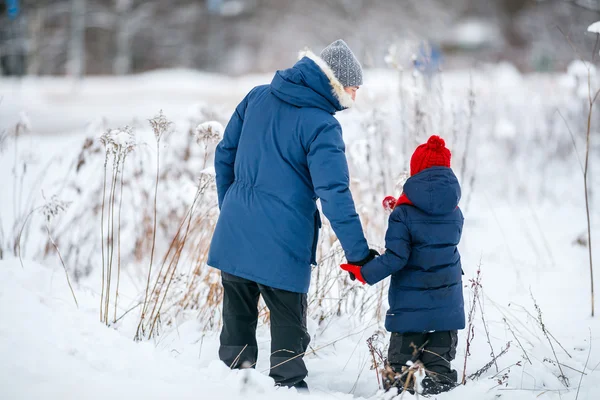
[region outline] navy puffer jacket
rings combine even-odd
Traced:
[[[316,202],[320,197],[323,210],[340,242],[349,261],[360,261],[368,256],[368,248],[349,187],[349,175],[341,127],[333,115],[352,104],[351,99],[328,66],[316,55],[309,53],[289,69],[277,72],[271,84],[254,88],[237,107],[216,150],[215,165],[220,214],[211,244],[208,264],[225,272],[275,288],[306,294],[310,285],[311,265],[316,263],[315,255],[321,222]]]
[[[460,186],[454,173],[449,167],[433,167],[424,170],[408,179],[403,188],[405,194],[412,204],[401,204],[395,207],[389,219],[389,224],[386,236],[386,253],[363,266],[361,272],[366,282],[372,285],[391,275],[389,294],[389,308],[385,324],[387,330],[393,332],[417,332],[440,331],[463,329],[465,324],[461,261],[457,247],[461,237],[464,218],[458,206],[461,194]]]

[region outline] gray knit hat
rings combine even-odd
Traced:
[[[329,66],[333,71],[336,77],[344,87],[359,86],[363,85],[363,75],[360,63],[352,51],[344,41],[340,39],[334,42],[322,50],[320,56]]]

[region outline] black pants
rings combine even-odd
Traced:
[[[390,343],[388,355],[388,361],[390,365],[395,371],[400,372],[407,362],[420,360],[423,364],[430,378],[440,383],[449,387],[453,387],[457,380],[457,372],[451,368],[450,362],[456,357],[457,338],[457,331],[440,331],[428,333],[392,333]]]
[[[270,312],[271,332],[271,366],[270,375],[278,385],[304,387],[307,371],[303,358],[311,338],[306,327],[307,295],[271,288],[246,279],[222,272],[222,282],[224,290],[223,313],[223,327],[220,337],[219,357],[229,368],[240,368],[253,366],[256,362],[258,354],[256,335],[259,297],[261,294]]]

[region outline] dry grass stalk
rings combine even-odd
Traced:
[[[50,201],[46,202],[42,207],[42,211],[45,218],[45,226],[48,238],[51,243],[55,249],[65,272],[67,282],[76,305],[78,309],[79,307],[78,302],[75,295],[64,260],[58,247],[51,234],[49,225],[53,218],[66,210],[70,203],[64,202],[57,199],[56,196],[53,196]]]
[[[520,341],[511,327],[508,322],[506,318],[504,316],[503,320],[505,324],[517,342],[519,346],[523,352],[525,357],[531,366],[532,365],[533,365],[528,355]]]
[[[206,298],[202,299],[196,291],[197,287],[197,278],[202,275],[201,271],[205,264],[208,251],[208,239],[214,229],[214,207],[210,206],[199,216],[195,218],[196,209],[212,202],[212,197],[206,197],[207,193],[211,195],[215,192],[213,175],[203,173],[200,178],[195,196],[191,205],[184,216],[164,258],[148,298],[145,298],[145,310],[139,324],[136,337],[147,335],[151,337],[158,334],[158,328],[161,314],[170,290],[173,285],[176,271],[189,238],[194,237],[197,241],[191,254],[201,254],[196,260],[196,268],[188,274],[190,279],[182,299],[171,305],[176,307],[175,317],[181,311],[187,308],[192,303],[197,305],[201,304],[208,316],[208,321],[212,321],[215,309],[219,306],[223,294],[216,282],[209,283]],[[204,164],[205,168],[210,152],[210,146],[218,141],[222,135],[222,126],[216,122],[208,122],[198,126],[196,130],[196,140],[203,148]],[[167,128],[166,123],[158,121],[153,123],[158,126],[154,132]],[[146,318],[147,324],[143,323]]]
[[[206,178],[200,180],[198,188],[193,202],[181,223],[177,232],[165,256],[155,284],[153,292],[155,297],[154,301],[154,305],[149,317],[151,324],[149,331],[149,338],[156,334],[157,323],[160,313],[166,299],[173,280],[174,275],[189,235],[192,218],[199,199],[208,185],[208,181]],[[172,251],[173,253],[170,261],[164,276],[162,273],[167,260]],[[187,220],[187,225],[181,238],[181,229]],[[164,291],[163,288],[168,278],[168,282]],[[159,281],[161,282],[158,288]],[[160,298],[162,295],[162,301]]]
[[[121,172],[120,179],[120,191],[118,211],[118,234],[117,241],[118,245],[117,268],[117,283],[115,295],[114,312],[113,319],[113,323],[116,323],[117,319],[117,312],[119,291],[121,271],[121,222],[122,206],[123,198],[124,176],[124,170],[126,155],[125,155],[122,162]]]
[[[375,370],[378,384],[378,387],[381,388],[382,384],[379,373],[380,362],[382,362],[384,358],[380,350],[375,346],[373,342],[378,339],[378,334],[376,333],[368,338],[366,342],[370,353],[372,357],[372,361],[373,363],[371,368]],[[378,362],[376,356],[381,360]]]
[[[20,261],[21,267],[24,268],[24,266],[21,253],[21,240],[23,233],[24,230],[29,219],[35,212],[40,210],[44,206],[40,206],[30,211],[28,215],[26,217],[20,230],[18,236],[17,234],[16,243],[17,253]],[[1,256],[0,259],[2,259]],[[1,225],[1,220],[0,223]]]
[[[600,87],[594,94],[591,85],[591,63],[584,60],[577,48],[570,39],[560,27],[558,28],[574,51],[577,53],[580,59],[587,69],[588,106],[588,110],[585,139],[586,137],[585,159],[583,169],[584,195],[586,208],[587,230],[588,239],[587,243],[588,251],[590,275],[591,303],[591,316],[595,316],[595,297],[593,271],[592,246],[591,229],[591,222],[588,185],[589,163],[590,144],[592,117],[593,109],[596,101],[600,95]],[[596,51],[600,38],[600,33],[596,33],[596,41],[592,55],[592,63],[596,58]],[[577,151],[576,146],[574,151]]]
[[[537,314],[537,320],[543,333],[547,340],[552,350],[557,367],[559,368],[560,374],[558,377],[559,381],[566,387],[569,387],[569,381],[562,369],[561,364],[558,359],[557,355],[545,325],[542,316],[542,312],[534,297],[532,292],[530,290],[530,294],[534,304]]]
[[[115,219],[117,219],[117,229],[118,233],[117,244],[118,249],[117,256],[117,287],[115,295],[113,323],[117,321],[116,313],[118,301],[118,292],[120,280],[121,256],[120,238],[121,226],[121,215],[123,192],[124,167],[127,155],[135,149],[135,139],[132,128],[126,126],[121,129],[108,130],[99,138],[105,149],[105,156],[103,182],[101,214],[102,270],[102,275],[100,317],[101,321],[107,325],[109,324],[110,303],[115,241]],[[108,163],[109,157],[112,162],[112,170],[108,201],[106,206],[106,191]],[[105,207],[108,211],[106,222],[107,228],[106,247],[104,233],[104,221]],[[119,196],[118,217],[115,211],[117,192]]]
[[[489,346],[491,351],[490,355],[494,361],[494,364],[497,372],[499,371],[497,363],[495,362],[496,358],[494,350],[491,341],[488,326],[485,319],[485,312],[482,303],[481,296],[478,300],[479,307],[481,312],[481,316],[484,329],[486,336],[487,342]]]
[[[154,257],[156,244],[157,220],[157,202],[158,188],[160,176],[160,142],[162,138],[169,130],[172,124],[164,115],[161,109],[159,114],[154,118],[149,121],[156,140],[156,175],[154,195],[153,222],[152,239],[152,243],[150,261],[147,277],[146,287],[140,320],[135,336],[135,340],[140,340],[143,335],[142,328],[143,323],[147,311],[148,303],[148,298]]]
[[[589,343],[589,348],[587,357],[583,372],[581,374],[580,380],[578,385],[577,392],[575,400],[577,400],[579,395],[580,390],[584,374],[585,375],[585,369],[586,369],[590,358],[592,345],[592,341],[591,328],[589,338],[590,342]]]
[[[104,229],[104,215],[105,207],[106,189],[107,167],[108,160],[109,156],[109,153],[107,149],[105,156],[104,166],[103,185],[102,199],[101,216],[101,242],[102,260],[101,287],[100,308],[99,306],[100,314],[100,321],[103,322],[103,306],[104,302],[105,282],[105,256]],[[102,143],[106,146],[105,142]]]
[[[75,295],[69,276],[67,268],[64,262],[63,258],[57,245],[52,237],[50,230],[48,225],[46,225],[46,229],[48,237],[50,241],[54,247],[58,255],[64,270],[66,277],[67,282],[71,292],[77,308],[79,308],[78,302]]]
[[[112,270],[114,250],[114,212],[116,185],[118,173],[118,166],[117,162],[113,161],[113,166],[110,192],[109,196],[108,217],[109,224],[108,225],[108,258],[106,274],[106,288],[104,309],[103,313],[104,319],[104,323],[108,326],[108,320],[110,299],[112,276]]]
[[[466,384],[467,377],[466,374],[467,364],[467,360],[470,355],[470,350],[471,344],[475,334],[474,325],[475,320],[476,308],[480,292],[481,286],[481,262],[480,262],[477,270],[475,279],[470,279],[471,287],[473,294],[473,298],[470,307],[468,315],[467,331],[466,346],[463,369],[463,374],[461,382],[463,385]]]
[[[562,349],[569,358],[573,358],[572,356],[565,348],[553,335],[548,329],[549,328],[545,327],[546,332],[549,337],[550,338]],[[514,305],[518,307],[525,312],[525,313],[539,324],[539,319],[535,316],[528,310],[522,306],[518,305],[519,304],[511,303]],[[533,335],[535,335],[532,331],[528,331]]]
[[[470,375],[469,375],[468,379],[472,380],[476,379],[480,377],[492,367],[492,365],[496,365],[497,368],[497,360],[502,356],[506,354],[510,348],[510,346],[511,342],[507,342],[506,347],[503,349],[501,351],[497,356],[493,356],[491,360],[480,369],[474,373]],[[499,372],[498,368],[497,370],[497,374]]]
[[[231,370],[232,368],[233,370],[234,365],[236,365],[236,364],[240,358],[242,354],[245,350],[247,348],[248,344],[246,344],[242,349],[240,352],[233,361],[231,365],[229,366]]]

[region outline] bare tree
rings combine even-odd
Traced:
[[[67,66],[67,74],[72,77],[81,78],[85,73],[86,54],[85,45],[86,11],[86,0],[71,0],[71,16],[70,35]]]
[[[127,23],[132,9],[133,0],[115,0],[116,22],[116,53],[113,64],[113,72],[117,75],[122,75],[130,73],[132,61],[131,56],[131,43],[130,24]]]

